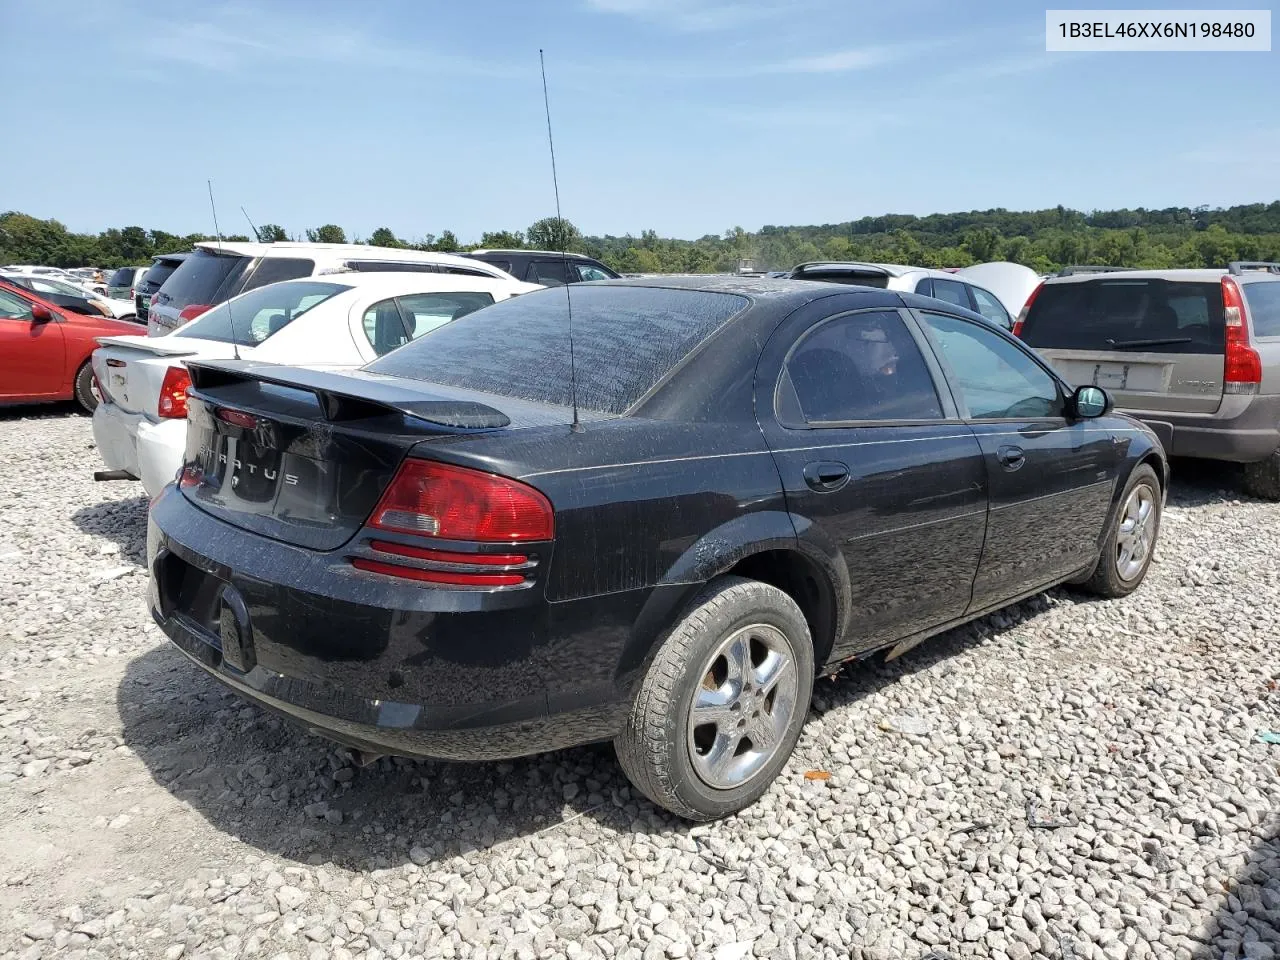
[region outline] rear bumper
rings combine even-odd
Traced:
[[[1125,411],[1148,425],[1160,438],[1168,454],[1175,456],[1242,462],[1256,462],[1267,458],[1280,448],[1280,395],[1246,396],[1226,395],[1218,413],[1205,415],[1178,415],[1161,412]]]
[[[115,404],[104,401],[94,410],[93,425],[95,440],[106,468],[113,470],[123,470],[140,479],[148,496],[154,497],[166,485],[173,480],[181,466],[185,450],[186,420],[163,420],[155,423],[143,414],[126,412]]]
[[[149,606],[155,620],[183,653],[234,691],[331,739],[372,752],[462,760],[506,759],[611,738],[620,727],[627,709],[602,648],[597,664],[582,663],[580,695],[551,709],[541,656],[547,650],[552,612],[541,594],[442,591],[353,571],[341,550],[326,553],[282,544],[226,524],[194,507],[172,486],[153,504],[148,527]]]

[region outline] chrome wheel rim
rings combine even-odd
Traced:
[[[1127,581],[1139,576],[1151,554],[1156,532],[1157,502],[1154,491],[1147,484],[1139,484],[1130,492],[1123,506],[1116,538],[1115,567],[1120,578]]]
[[[687,746],[694,771],[710,787],[728,790],[746,783],[762,769],[777,752],[794,715],[799,684],[794,655],[785,634],[768,624],[751,624],[731,633],[704,664],[691,706],[687,726]]]

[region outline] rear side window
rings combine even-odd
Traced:
[[[1220,283],[1171,281],[1156,279],[1103,279],[1063,283],[1046,283],[1032,302],[1020,338],[1032,347],[1053,349],[1126,350],[1195,354],[1224,352],[1224,329]]]
[[[581,408],[619,415],[631,407],[675,367],[750,302],[746,298],[719,292],[605,285],[575,288],[572,297],[573,328],[578,402]],[[563,406],[571,404],[568,324],[565,291],[543,290],[508,299],[449,323],[366,367],[371,371]]]
[[[309,276],[314,272],[315,266],[314,261],[307,259],[283,257],[263,257],[245,286],[245,290],[259,288],[275,282],[292,279],[297,279]]]
[[[480,292],[446,292],[413,294],[379,302],[368,308],[362,318],[364,333],[379,357],[453,320],[493,303],[491,294]]]
[[[856,421],[940,419],[942,412],[936,390],[922,354],[897,313],[879,312],[847,315],[824,322],[807,333],[787,359],[787,370],[805,420],[809,423]]]
[[[189,337],[233,343],[243,346],[257,346],[320,303],[351,287],[331,282],[304,281],[263,287],[222,303],[171,334],[176,337]]]
[[[1247,283],[1241,285],[1253,325],[1254,337],[1280,337],[1280,281]]]
[[[349,260],[344,265],[350,269],[359,272],[416,272],[433,273],[440,272],[439,266],[433,263],[425,262],[388,261],[378,260]]]
[[[234,290],[254,260],[250,257],[235,255],[220,255],[198,247],[173,273],[164,283],[161,292],[163,302],[178,310],[190,305],[208,305],[220,303],[227,298],[229,291]]]
[[[967,309],[971,309],[970,303],[965,285],[957,281],[936,278],[932,279],[932,297]]]
[[[569,265],[563,260],[535,260],[530,264],[526,277],[527,281],[544,285],[562,285],[577,279],[575,275],[572,279],[569,272]]]

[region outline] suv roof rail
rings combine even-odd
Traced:
[[[1101,265],[1075,265],[1062,268],[1052,276],[1063,277],[1085,274],[1130,271],[1139,268]]]
[[[1280,262],[1260,261],[1233,261],[1228,264],[1228,272],[1233,275],[1239,275],[1247,271],[1261,271],[1269,273],[1280,274]]]

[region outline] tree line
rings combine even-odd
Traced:
[[[564,249],[593,255],[619,272],[729,272],[744,258],[753,258],[760,269],[784,269],[813,260],[855,260],[957,268],[990,260],[1010,260],[1044,273],[1077,263],[1130,267],[1221,267],[1233,259],[1280,261],[1280,201],[1220,208],[1126,209],[1086,213],[1061,207],[1022,212],[999,209],[923,216],[890,215],[812,226],[765,226],[753,233],[738,227],[692,240],[660,237],[652,229],[635,236],[584,236],[572,223],[547,216],[524,229],[484,232],[478,244],[464,245],[450,229],[408,240],[381,226],[366,238],[350,237],[340,225],[326,224],[293,235],[274,222],[256,229],[258,240],[352,243],[458,253],[477,248]],[[0,214],[0,263],[111,267],[144,263],[156,254],[189,249],[197,241],[215,239],[204,234],[181,235],[135,226],[108,229],[96,234],[71,233],[62,223],[12,211]],[[223,236],[225,241],[250,240],[249,234]]]

